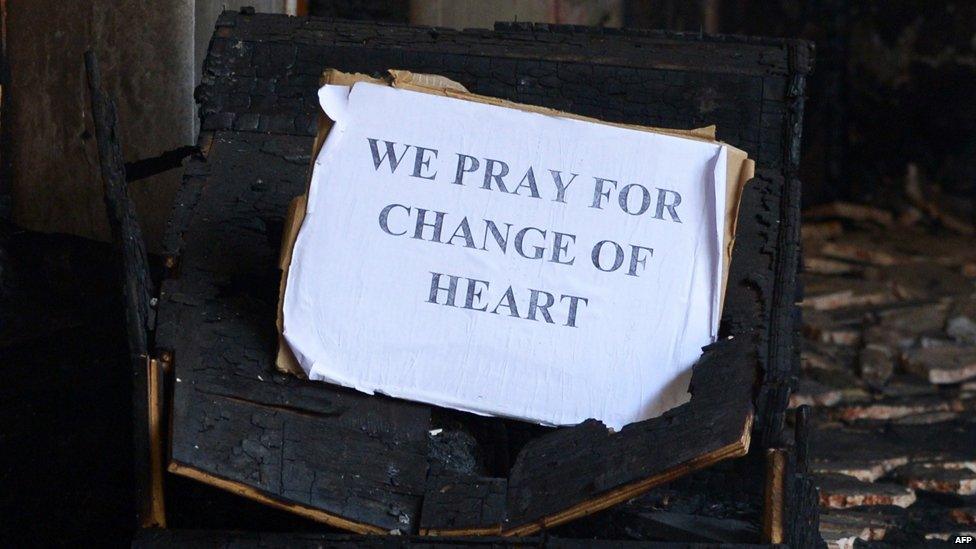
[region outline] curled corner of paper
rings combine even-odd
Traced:
[[[344,118],[348,109],[349,95],[351,90],[351,86],[326,84],[319,89],[318,94],[321,107],[328,117],[333,121],[337,122]]]
[[[410,71],[395,69],[389,69],[388,72],[391,78],[391,83],[394,88],[409,88],[414,86],[436,90],[445,92],[450,91],[464,93],[470,93],[468,89],[458,82],[440,75],[421,73],[414,73]]]

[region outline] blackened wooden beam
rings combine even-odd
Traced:
[[[779,544],[784,542],[785,537],[784,527],[785,519],[784,514],[785,510],[786,486],[787,453],[784,449],[772,448],[766,451],[766,466],[763,519],[762,529],[764,543]]]
[[[796,408],[795,415],[794,436],[797,467],[797,473],[806,475],[809,471],[810,431],[810,415],[811,407],[808,405],[803,405]]]
[[[179,277],[163,280],[155,345],[173,351],[174,379],[170,471],[334,526],[361,533],[416,532],[426,482],[429,411],[428,406],[364,394],[323,383],[310,382],[276,372],[273,363],[277,341],[274,326],[279,272],[276,267],[283,220],[289,200],[304,189],[312,142],[310,138],[217,131],[204,157],[190,160],[185,189],[176,202],[170,238],[180,258]]]
[[[142,526],[157,526],[165,523],[160,482],[153,483],[153,465],[158,470],[161,464],[153,458],[150,418],[149,347],[149,331],[152,327],[153,315],[151,304],[152,288],[145,246],[134,206],[127,194],[126,176],[118,128],[117,110],[114,101],[102,89],[100,70],[95,53],[89,49],[84,56],[106,209],[113,240],[121,255],[121,274],[126,331],[132,372],[133,436],[137,522]]]
[[[198,147],[187,145],[170,150],[164,152],[154,157],[146,158],[125,164],[126,181],[131,182],[147,178],[182,166],[183,160],[199,152]]]

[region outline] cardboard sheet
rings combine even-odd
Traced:
[[[284,338],[277,363],[286,370],[299,366],[308,378],[468,411],[556,425],[574,424],[594,416],[614,428],[656,415],[686,400],[690,367],[717,334],[739,195],[753,168],[743,152],[713,140],[706,131],[674,132],[603,123],[561,113],[472,95],[446,79],[395,72],[393,84],[334,72],[320,94],[325,120],[307,196],[295,203],[282,250],[283,281],[279,328]]]

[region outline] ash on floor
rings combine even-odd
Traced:
[[[895,216],[882,210],[850,204],[833,204],[808,212],[803,230],[804,276],[802,375],[791,405],[813,405],[812,464],[820,489],[822,535],[831,547],[875,546],[896,547],[946,543],[976,531],[976,238],[972,226],[961,223],[939,227],[914,215]]]

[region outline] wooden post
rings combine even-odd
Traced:
[[[122,257],[121,274],[127,338],[132,369],[133,437],[136,512],[138,525],[143,527],[162,526],[164,522],[161,475],[157,483],[153,481],[154,456],[150,418],[150,382],[152,368],[149,359],[149,331],[153,321],[151,302],[152,289],[145,246],[133,203],[128,198],[124,164],[118,132],[118,122],[115,102],[103,92],[97,59],[93,51],[89,50],[84,55],[106,209],[114,243]],[[161,461],[156,465],[161,472]]]
[[[802,405],[796,409],[794,428],[794,434],[796,457],[796,471],[800,474],[806,474],[809,470],[809,419],[811,407],[808,405]]]
[[[786,450],[778,448],[767,449],[766,458],[766,470],[763,521],[763,543],[779,544],[784,542],[785,472],[787,461],[787,455]]]
[[[140,527],[166,527],[164,493],[164,447],[163,428],[164,408],[163,403],[165,371],[168,367],[166,361],[150,358],[146,361],[147,373],[147,421],[149,441],[149,451],[148,508],[146,514],[140,517]]]

